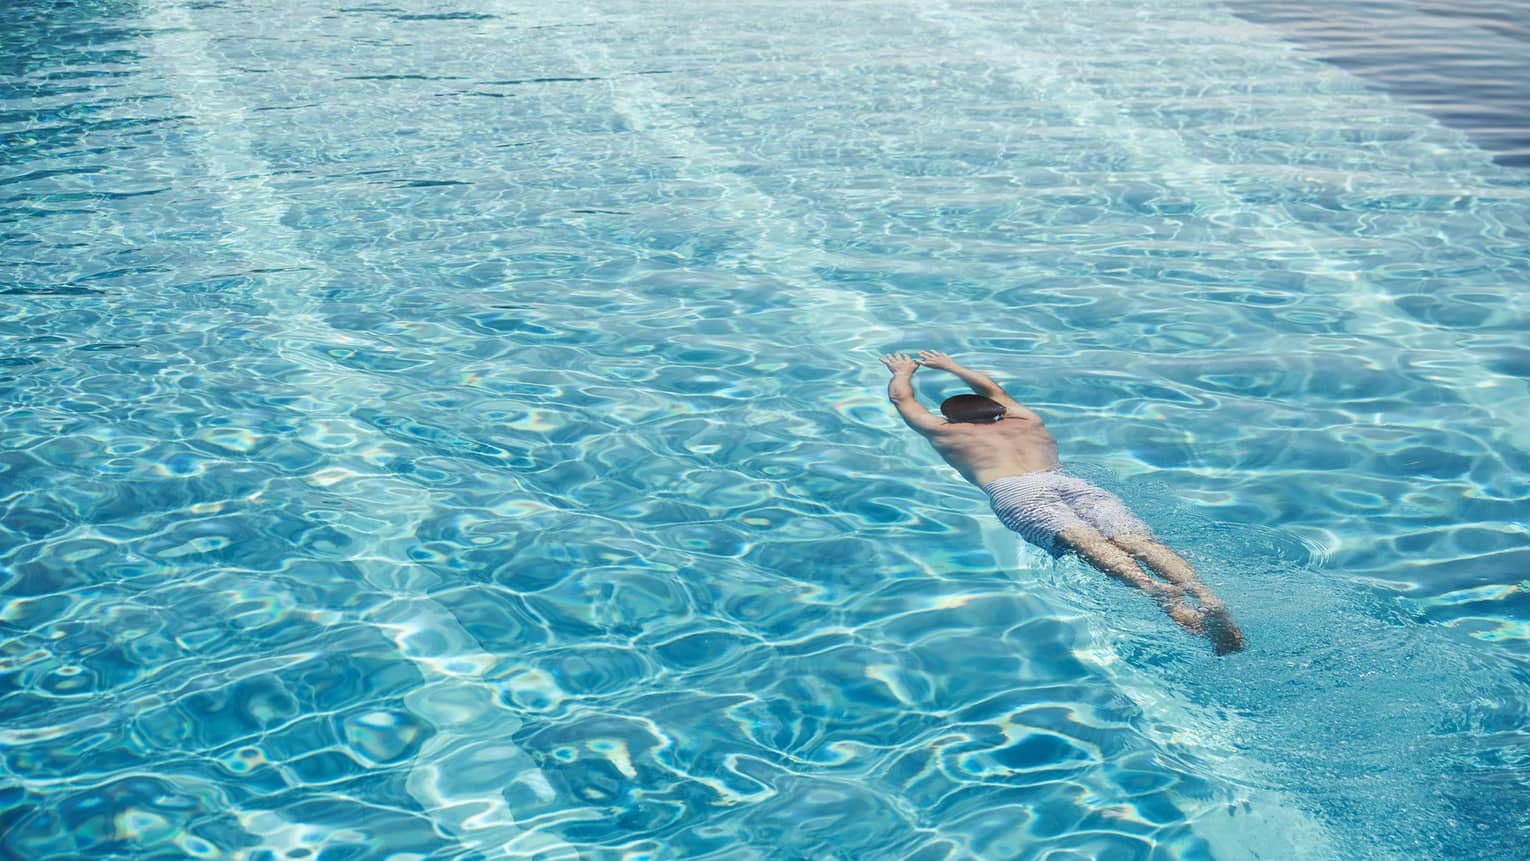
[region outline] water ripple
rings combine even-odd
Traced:
[[[0,419],[0,854],[22,857],[693,858],[1402,857],[1423,842],[1455,857],[1489,857],[1524,825],[1504,804],[1524,788],[1525,617],[1523,313],[1527,184],[1456,133],[1208,2],[739,4],[663,9],[616,0],[585,8],[479,0],[306,10],[280,0],[195,5],[159,0],[134,10],[30,4],[8,7],[0,182],[11,205],[0,233]],[[1125,496],[1247,621],[1253,650],[1220,660],[1172,628],[1153,605],[1077,566],[1026,555],[886,407],[876,353],[922,345],[972,357],[1047,415],[1072,470]],[[921,372],[927,400],[955,387]]]

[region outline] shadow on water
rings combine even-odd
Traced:
[[[1398,98],[1467,133],[1478,145],[1495,152],[1495,161],[1505,166],[1530,167],[1530,11],[1518,0],[1472,0],[1403,2],[1399,0],[1228,0],[1233,12],[1249,21],[1270,26],[1317,57],[1378,84]]]

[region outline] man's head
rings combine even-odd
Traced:
[[[1006,408],[992,399],[977,394],[963,394],[951,397],[942,402],[940,409],[943,416],[952,423],[975,423],[982,424],[991,423],[1002,418],[1006,412]]]

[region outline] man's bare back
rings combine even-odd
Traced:
[[[1060,468],[1056,442],[1039,416],[1015,400],[988,376],[962,367],[943,353],[922,350],[920,362],[907,359],[908,379],[919,364],[953,373],[980,395],[990,399],[1004,408],[1001,418],[986,423],[951,421],[934,416],[917,403],[910,383],[905,390],[899,383],[898,369],[889,364],[895,375],[888,394],[907,422],[929,440],[939,454],[969,481],[981,486],[1001,477]]]
[[[1083,480],[1062,474],[1056,443],[1039,416],[1015,400],[987,375],[963,367],[941,352],[921,351],[919,362],[901,354],[890,354],[881,360],[893,374],[887,393],[906,423],[924,436],[949,464],[988,494],[995,512],[1007,527],[1056,556],[1071,551],[1095,568],[1154,597],[1173,620],[1186,630],[1210,639],[1219,655],[1243,649],[1244,638],[1218,599],[1196,577],[1191,565],[1152,536],[1150,528],[1127,509],[1119,497]],[[921,365],[953,373],[978,394],[952,397],[940,406],[945,418],[937,417],[919,404],[912,387],[912,375]]]
[[[947,422],[924,433],[938,453],[970,482],[982,486],[1002,477],[1060,468],[1055,440],[1039,419],[1015,415],[1008,415],[988,425]]]

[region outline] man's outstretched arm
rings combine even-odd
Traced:
[[[946,354],[936,351],[924,350],[919,352],[920,360],[924,365],[952,373],[969,386],[978,394],[991,398],[1008,397],[1004,389],[986,374],[966,368],[958,363]]]
[[[978,394],[996,401],[1005,406],[1010,415],[1028,418],[1039,418],[1034,413],[1014,399],[1002,387],[986,374],[966,368],[944,353],[937,351],[924,350],[919,353],[921,363],[929,367],[947,371],[955,375]]]
[[[915,395],[911,380],[920,363],[902,354],[888,354],[880,360],[893,374],[888,386],[888,397],[908,425],[923,434],[942,424],[943,420],[935,416],[919,403]]]

